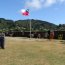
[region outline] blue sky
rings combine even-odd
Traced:
[[[0,18],[2,18],[16,20],[23,19],[21,20],[26,19],[37,19],[50,22],[50,23],[59,24],[65,24],[65,0],[0,0],[0,9],[1,7],[0,12]],[[20,11],[21,9],[25,9],[23,8],[29,9],[30,15],[28,16],[23,16]]]

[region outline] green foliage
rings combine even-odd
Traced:
[[[19,20],[15,21],[11,20],[7,20],[3,18],[0,18],[0,32],[14,31],[29,31],[30,29],[30,19],[24,20]],[[40,32],[51,30],[65,30],[65,24],[62,24],[56,25],[52,23],[46,22],[48,21],[37,20],[31,19],[31,30],[34,31],[42,31]]]
[[[37,20],[33,20],[32,18],[31,23],[31,27],[32,31],[46,31],[50,29],[54,29],[53,30],[58,26],[56,25],[45,21]],[[28,31],[30,30],[30,20],[29,19],[27,20],[21,20],[15,21],[15,24],[21,28],[22,28],[23,32],[25,28],[26,31]]]

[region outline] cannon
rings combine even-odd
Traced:
[[[4,49],[5,38],[5,34],[4,33],[0,33],[0,48]]]

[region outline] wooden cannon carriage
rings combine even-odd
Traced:
[[[5,38],[5,34],[4,33],[0,33],[0,48],[4,49]]]

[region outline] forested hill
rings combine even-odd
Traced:
[[[30,20],[29,19],[25,20],[19,20],[15,21],[11,20],[7,20],[3,18],[0,18],[0,32],[4,31],[2,32],[11,31],[29,31],[30,29]],[[31,25],[32,31],[41,31],[52,30],[63,29],[64,30],[65,29],[65,25],[61,25],[61,23],[59,26],[52,23],[46,22],[48,21],[37,20],[31,19]]]
[[[31,19],[33,20],[31,20],[32,31],[42,31],[51,29],[55,29],[57,26],[57,25],[44,21]],[[15,22],[17,24],[21,27],[23,27],[28,30],[29,30],[30,24],[30,20],[29,19],[27,20],[19,20]]]

